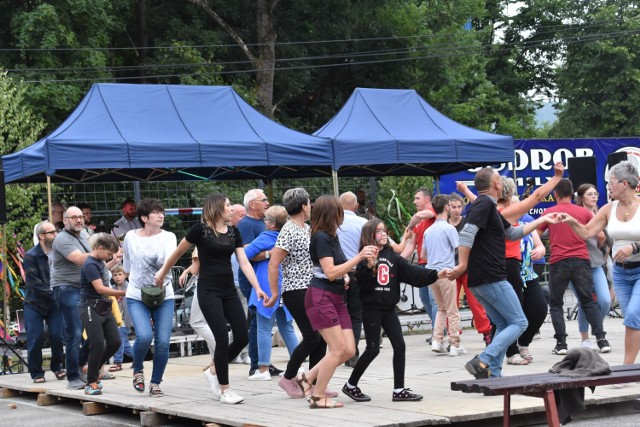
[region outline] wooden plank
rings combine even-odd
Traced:
[[[150,411],[141,411],[140,416],[141,426],[145,427],[149,427],[166,425],[171,424],[171,419],[167,416],[156,412]]]
[[[37,405],[40,406],[48,406],[50,405],[57,404],[59,401],[58,397],[53,395],[49,395],[44,393],[40,393],[37,397]]]
[[[20,395],[20,392],[17,390],[4,387],[0,389],[0,397],[3,398],[7,398],[16,397]]]
[[[86,416],[97,415],[107,413],[111,411],[105,404],[97,402],[82,402],[83,410],[83,414]]]

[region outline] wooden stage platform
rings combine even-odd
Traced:
[[[0,375],[0,384],[4,398],[20,393],[32,393],[40,405],[56,404],[60,399],[71,399],[83,402],[84,413],[89,415],[107,411],[112,407],[126,408],[140,415],[141,425],[161,425],[167,422],[168,417],[198,420],[204,425],[240,426],[246,425],[307,427],[314,426],[371,426],[480,425],[487,427],[502,417],[502,398],[450,391],[450,382],[470,378],[464,367],[465,362],[484,348],[481,336],[471,329],[465,329],[462,338],[463,345],[469,352],[468,356],[454,357],[433,353],[425,342],[425,334],[410,334],[406,336],[407,352],[406,386],[426,397],[420,402],[392,402],[393,377],[391,364],[392,350],[388,340],[384,340],[380,355],[372,364],[360,382],[361,389],[372,397],[372,402],[357,403],[342,395],[337,399],[345,403],[345,408],[326,410],[310,410],[304,399],[289,399],[277,384],[278,377],[266,382],[251,382],[247,381],[248,365],[230,365],[231,386],[246,400],[238,405],[224,405],[213,400],[202,370],[210,361],[210,355],[170,358],[162,385],[164,397],[152,398],[146,393],[138,393],[131,385],[132,372],[127,364],[114,380],[104,381],[104,394],[100,396],[86,396],[82,390],[72,391],[66,389],[66,381],[56,381],[51,372],[46,375],[47,383],[34,385],[28,374]],[[533,341],[531,349],[535,362],[526,366],[505,365],[503,375],[531,374],[545,372],[562,357],[550,354],[554,344],[551,324],[544,324],[541,339]],[[624,388],[600,387],[593,393],[586,391],[586,402],[593,407],[605,408],[612,404],[635,401],[640,395],[640,384],[633,383]],[[607,319],[604,324],[614,351],[602,356],[612,365],[622,364],[624,327],[621,319]],[[512,413],[527,416],[544,413],[544,408],[539,399],[517,396],[512,399]],[[348,378],[352,369],[340,366],[329,387],[338,391]],[[288,359],[286,348],[273,348],[273,365],[284,368]],[[577,321],[567,322],[570,347],[578,345]],[[151,371],[150,362],[145,362],[147,376]]]

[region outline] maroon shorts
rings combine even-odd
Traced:
[[[305,296],[305,308],[312,328],[316,331],[340,325],[342,329],[352,329],[352,325],[346,304],[344,302],[343,295],[312,287],[308,287]]]

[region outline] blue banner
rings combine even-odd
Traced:
[[[514,178],[518,188],[518,195],[522,195],[527,189],[533,191],[553,176],[553,165],[560,160],[565,166],[565,177],[570,177],[571,172],[568,167],[568,158],[594,156],[596,160],[596,186],[600,195],[598,205],[602,206],[608,202],[608,196],[605,185],[608,180],[608,172],[607,159],[608,155],[617,152],[626,152],[629,160],[635,163],[636,167],[640,167],[640,138],[599,138],[595,139],[550,139],[514,140],[514,162],[500,164],[496,168],[502,175]],[[478,169],[471,169],[466,171],[440,177],[440,193],[447,194],[457,191],[455,181],[463,181],[475,192],[473,185],[473,178]],[[552,193],[546,200],[530,211],[530,215],[538,217],[544,209],[555,204]]]

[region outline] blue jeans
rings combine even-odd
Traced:
[[[154,344],[153,359],[153,369],[150,383],[160,384],[168,361],[169,355],[170,338],[172,330],[174,309],[174,299],[167,299],[159,306],[152,309],[143,304],[139,299],[126,298],[129,312],[136,334],[136,338],[133,347],[133,368],[134,374],[143,371],[143,362],[153,340]],[[151,320],[153,321],[153,327],[152,329]]]
[[[42,314],[33,308],[28,303],[24,305],[25,326],[27,334],[28,364],[28,368],[32,379],[39,377],[44,377],[44,371],[42,368],[42,351],[44,335],[43,321],[47,321],[49,337],[51,342],[51,359],[50,368],[53,373],[62,370],[63,348],[63,322],[62,315],[55,303],[51,305],[47,314]]]
[[[435,324],[438,308],[430,286],[419,288],[419,296],[422,302],[427,314],[431,321],[432,327],[432,331],[435,327]]]
[[[491,373],[491,377],[501,377],[502,365],[508,348],[527,328],[528,322],[516,293],[510,283],[503,281],[475,286],[469,286],[470,291],[483,306],[488,316],[496,326],[496,331],[491,343],[479,356],[480,360],[489,366]]]
[[[54,298],[64,320],[65,342],[65,364],[67,371],[67,378],[69,382],[80,378],[79,363],[80,345],[82,333],[82,324],[79,315],[78,308],[80,288],[68,285],[60,285],[53,288]]]
[[[255,307],[251,306],[248,309],[247,317],[248,323],[248,334],[249,342],[248,346],[249,356],[251,360],[251,364],[250,366],[252,370],[258,368],[259,351],[258,348],[258,338],[256,312]],[[252,289],[254,288],[249,284],[248,286],[241,283],[240,285],[240,289],[247,302],[249,301]]]
[[[287,347],[290,357],[298,344],[298,340],[294,329],[292,321],[287,321],[287,317],[283,307],[278,307],[270,318],[261,315],[260,313],[256,312],[257,322],[257,333],[258,351],[259,355],[258,362],[258,366],[269,366],[271,357],[272,345],[272,330],[274,321],[277,321],[278,329]]]
[[[606,276],[602,267],[592,268],[592,272],[594,292],[596,296],[600,314],[603,321],[609,313],[611,304],[611,297],[609,291],[608,282]],[[578,311],[578,316],[577,316],[579,328],[579,332],[588,332],[589,328],[589,324],[586,318],[584,311],[579,304]],[[577,296],[573,283],[569,284],[576,296]]]
[[[118,327],[119,335],[121,340],[121,344],[119,348],[116,352],[113,357],[115,363],[123,363],[123,356],[126,355],[133,358],[133,349],[129,341],[129,337],[130,329],[126,327]]]
[[[624,316],[624,320],[623,324],[627,327],[640,331],[640,268],[630,269],[624,269],[618,266],[614,266],[613,271],[613,279],[615,292],[621,309]]]

